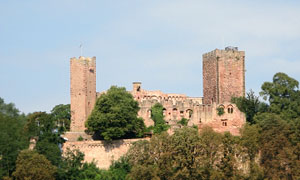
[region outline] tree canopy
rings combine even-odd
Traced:
[[[299,82],[296,80],[290,77],[284,73],[276,73],[273,77],[273,82],[267,82],[263,83],[262,88],[261,86],[262,90],[259,95],[262,95],[265,100],[268,100],[269,104],[270,104],[269,111],[273,113],[281,115],[283,118],[288,119],[292,119],[296,118],[300,116],[300,99]]]
[[[94,108],[91,114],[86,122],[86,126],[89,132],[93,133],[103,139],[106,140],[118,139],[123,138],[142,137],[145,129],[145,125],[143,119],[136,116],[139,110],[138,102],[134,100],[132,95],[127,92],[125,88],[121,87],[112,86],[106,93],[101,95],[97,100]]]
[[[262,102],[259,100],[259,96],[256,96],[254,92],[251,89],[250,92],[247,92],[245,97],[233,97],[231,101],[236,104],[240,111],[244,112],[246,116],[246,121],[251,124],[255,124],[254,120],[254,116],[259,112],[266,112],[268,108],[268,106],[266,103]]]
[[[26,122],[26,118],[25,115],[20,114],[18,109],[12,103],[6,104],[2,98],[0,98],[0,155],[0,178],[3,176],[7,176],[11,174],[15,169],[15,162],[17,158],[19,152],[23,149],[28,147],[29,141],[27,134],[22,130]]]
[[[63,132],[71,130],[70,129],[70,123],[71,117],[70,108],[70,104],[58,104],[60,105],[56,105],[51,111],[51,115],[53,116],[54,120],[58,126],[58,128],[59,132]]]
[[[30,150],[24,150],[19,153],[16,163],[16,170],[13,174],[14,178],[17,180],[25,180],[23,179],[30,180],[55,180],[55,177],[56,167],[51,164],[43,155],[41,155],[34,151]]]

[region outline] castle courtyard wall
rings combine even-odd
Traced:
[[[106,142],[102,140],[94,141],[95,140],[79,141],[68,141],[63,144],[63,152],[65,152],[69,149],[72,150],[77,149],[84,153],[85,155],[84,162],[95,162],[97,167],[103,169],[108,169],[112,162],[118,160],[121,156],[125,155],[133,143],[140,140],[149,140],[149,138],[140,138],[138,139],[130,139],[114,140],[111,142]]]

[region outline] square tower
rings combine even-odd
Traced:
[[[238,47],[226,47],[225,50],[221,50],[217,49],[211,52],[203,54],[203,88],[204,104],[210,104],[214,103],[221,104],[225,102],[230,102],[232,97],[239,97],[245,95],[245,51],[238,51]]]
[[[85,122],[93,109],[96,101],[96,57],[91,58],[79,56],[81,57],[77,58],[70,58],[70,80],[71,106],[71,119],[70,132],[84,132],[85,128]]]

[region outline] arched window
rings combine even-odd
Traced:
[[[229,105],[227,109],[228,113],[231,114],[233,113],[233,106],[231,105]]]
[[[187,109],[186,112],[188,114],[188,118],[191,118],[193,113],[193,110],[189,109]]]

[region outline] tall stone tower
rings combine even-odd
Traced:
[[[70,132],[84,132],[85,128],[85,122],[92,110],[95,104],[96,98],[96,57],[91,58],[79,56],[81,57],[77,58],[70,58],[70,65],[71,89],[71,123]]]
[[[210,104],[214,103],[221,104],[225,102],[230,102],[232,97],[237,97],[245,95],[245,51],[238,51],[238,47],[226,47],[225,50],[221,50],[217,49],[209,53],[203,54],[203,88],[204,104]]]

